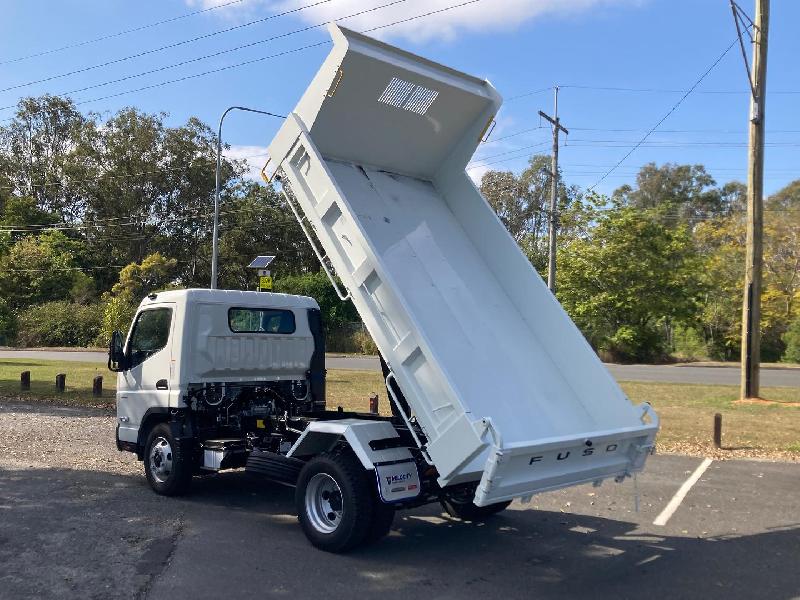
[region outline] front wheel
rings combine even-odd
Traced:
[[[329,552],[346,552],[365,541],[372,527],[374,509],[372,491],[363,466],[352,454],[338,453],[318,456],[310,460],[301,470],[297,484],[295,498],[299,521],[306,536],[314,546]]]
[[[146,478],[154,491],[159,494],[170,496],[183,494],[188,490],[192,475],[192,466],[187,459],[181,453],[173,436],[168,424],[162,423],[155,426],[149,434],[145,447],[144,462]]]

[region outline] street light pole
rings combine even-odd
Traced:
[[[234,110],[238,110],[266,115],[283,119],[286,117],[284,116],[265,111],[239,106],[231,106],[225,110],[220,118],[218,127],[215,190],[212,242],[211,289],[217,289],[218,273],[218,248],[219,212],[221,185],[221,166],[222,134],[223,122],[228,113]]]

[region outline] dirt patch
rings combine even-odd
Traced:
[[[656,448],[656,454],[675,454],[705,458],[710,458],[717,461],[732,460],[762,460],[786,462],[800,462],[800,453],[788,450],[767,449],[743,446],[726,446],[723,439],[723,448],[715,448],[712,443],[698,440],[694,441],[666,442],[657,441]]]
[[[760,398],[755,398],[751,399],[741,399],[733,401],[733,404],[752,405],[758,405],[767,406],[774,405],[790,407],[800,407],[800,402],[784,401],[777,401]]]

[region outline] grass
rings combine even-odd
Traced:
[[[658,439],[660,451],[735,457],[749,456],[800,459],[800,389],[786,388],[764,388],[762,393],[771,403],[747,404],[738,402],[738,388],[733,386],[623,382],[622,387],[634,403],[649,401],[661,417],[661,431]],[[90,363],[16,359],[0,359],[0,397],[17,399],[86,406],[113,405],[116,376],[99,363]],[[327,377],[327,401],[330,409],[340,406],[345,410],[368,411],[370,394],[378,393],[381,412],[388,415],[389,406],[381,374],[375,371],[329,370]],[[715,451],[711,444],[713,417],[717,411],[723,415],[723,452]],[[98,374],[104,376],[104,393],[102,398],[93,398],[91,394],[92,378]],[[20,392],[19,377],[22,370],[30,370],[32,383],[30,392]],[[55,375],[60,372],[66,373],[67,390],[63,393],[56,392],[54,384]]]
[[[95,362],[84,362],[56,361],[29,359],[0,359],[0,397],[72,405],[97,406],[113,404],[115,400],[116,374],[109,371],[104,364]],[[98,398],[92,397],[92,380],[97,375],[103,376],[103,396]],[[27,391],[20,391],[20,372],[28,370],[31,374],[31,390]],[[66,373],[66,392],[58,392],[55,387],[55,376],[59,373]]]
[[[658,441],[660,447],[666,450],[693,454],[713,452],[711,442],[714,413],[722,414],[723,448],[735,456],[769,456],[780,457],[787,453],[800,460],[800,388],[762,388],[762,396],[772,402],[751,404],[738,402],[739,390],[736,386],[623,382],[622,387],[633,402],[649,401],[660,415],[661,425]]]

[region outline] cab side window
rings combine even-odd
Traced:
[[[143,311],[137,317],[131,334],[128,348],[129,368],[133,368],[166,346],[169,336],[172,317],[172,308],[156,308]]]

